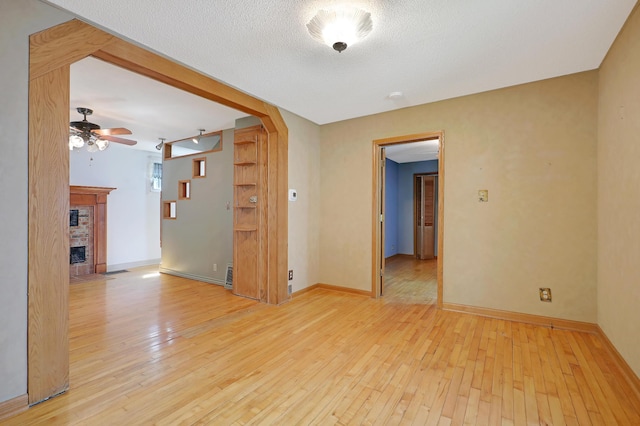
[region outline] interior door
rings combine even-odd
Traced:
[[[429,259],[433,259],[435,255],[434,251],[435,233],[435,188],[436,184],[434,176],[422,175],[416,175],[414,188],[415,192],[414,203],[416,212],[415,217],[415,252],[416,258],[422,260]]]

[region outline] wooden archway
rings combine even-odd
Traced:
[[[70,64],[89,56],[93,56],[129,70],[260,118],[269,134],[267,176],[267,252],[259,254],[267,259],[263,288],[268,289],[268,304],[278,304],[288,300],[287,285],[287,180],[288,131],[278,109],[271,105],[81,21],[73,20],[30,36],[29,120],[29,213],[28,286],[29,290],[28,349],[28,387],[29,403],[33,404],[69,389],[68,302],[68,260],[69,154],[67,142],[69,114]]]

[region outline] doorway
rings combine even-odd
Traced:
[[[69,249],[68,238],[69,208],[69,162],[68,137],[70,64],[90,55],[189,92],[260,118],[269,136],[265,186],[268,190],[265,205],[270,220],[265,224],[267,241],[260,266],[267,291],[267,303],[278,304],[288,300],[287,280],[287,127],[277,108],[78,20],[72,20],[30,36],[29,99],[29,169],[28,328],[28,376],[27,381],[29,404],[34,404],[64,391],[69,388],[69,347],[68,324]]]
[[[385,222],[386,218],[385,205],[385,194],[387,190],[385,182],[387,148],[400,145],[413,145],[419,142],[429,141],[433,142],[437,141],[437,154],[438,164],[437,168],[438,184],[434,186],[434,191],[437,191],[437,209],[434,213],[439,219],[433,233],[437,236],[435,270],[437,295],[436,302],[438,307],[442,307],[443,295],[443,279],[442,267],[443,263],[444,211],[444,131],[437,131],[382,139],[373,141],[373,201],[372,282],[372,293],[377,298],[384,296],[386,255],[385,250]],[[413,221],[409,220],[409,232],[413,234]],[[408,191],[413,192],[413,187]]]

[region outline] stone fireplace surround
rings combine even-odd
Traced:
[[[106,273],[107,257],[106,247],[107,227],[107,195],[116,188],[81,186],[70,186],[70,210],[75,209],[81,211],[80,216],[80,222],[84,219],[92,223],[85,226],[84,230],[90,234],[85,237],[74,235],[70,232],[70,246],[77,246],[80,237],[83,245],[87,245],[87,250],[86,264],[78,264],[70,265],[70,275],[78,275],[98,273]],[[75,236],[75,243],[73,240]]]

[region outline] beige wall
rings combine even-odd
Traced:
[[[596,155],[597,71],[592,71],[321,126],[321,189],[320,282],[364,290],[371,290],[372,176],[372,140],[421,132],[443,130],[445,134],[444,302],[484,307],[590,322],[596,322]],[[552,287],[553,303],[539,302],[538,287]],[[489,203],[479,203],[476,196],[479,189],[489,189]]]
[[[640,146],[640,11],[637,6],[601,66],[599,89],[598,153],[598,323],[639,377],[640,375]]]
[[[320,191],[320,126],[287,111],[281,110],[282,115],[288,128],[289,139],[288,152],[288,174],[289,188],[297,189],[298,197],[297,201],[288,203],[288,259],[289,269],[294,269],[294,279],[290,283],[294,292],[319,282],[319,245],[320,199],[318,195]]]

